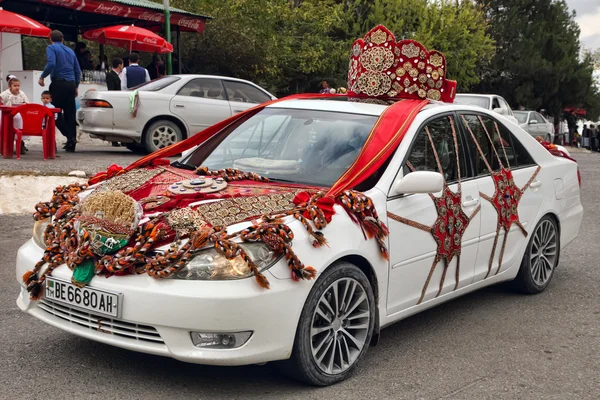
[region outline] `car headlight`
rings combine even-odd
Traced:
[[[41,248],[45,249],[46,245],[44,239],[44,234],[47,227],[51,222],[51,218],[49,217],[42,220],[36,221],[33,228],[32,238],[35,244]]]
[[[246,262],[239,256],[230,260],[216,251],[213,247],[208,249],[200,250],[189,262],[189,263],[176,273],[170,277],[174,279],[197,280],[230,280],[241,279],[253,276],[252,272]],[[240,245],[257,266],[260,272],[269,268],[279,260],[281,256],[272,251],[268,246],[262,243],[245,243]]]

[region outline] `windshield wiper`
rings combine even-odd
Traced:
[[[170,165],[177,168],[189,170],[193,170],[192,171],[196,169],[196,167],[188,164],[182,163],[178,161],[175,161],[170,164]]]
[[[280,178],[273,178],[269,177],[267,178],[271,181],[283,182],[290,183],[294,183],[296,184],[299,183],[293,180],[284,179]]]

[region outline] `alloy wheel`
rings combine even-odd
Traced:
[[[176,143],[178,139],[177,134],[173,128],[168,126],[159,126],[153,130],[150,136],[151,142],[156,149],[160,149]]]
[[[539,286],[544,286],[552,276],[552,272],[556,264],[557,256],[557,246],[558,242],[557,237],[557,231],[554,224],[549,220],[543,220],[537,228],[534,234],[531,248],[530,257],[531,275],[534,282]]]
[[[371,314],[368,298],[364,287],[356,280],[352,278],[342,278],[333,282],[323,293],[318,302],[313,315],[310,332],[312,356],[315,363],[322,372],[329,374],[339,374],[345,371],[353,365],[360,355],[362,350],[365,345],[369,331]]]

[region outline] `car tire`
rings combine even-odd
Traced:
[[[346,379],[366,353],[373,333],[376,313],[375,309],[376,305],[372,288],[368,279],[360,269],[351,263],[339,261],[327,268],[314,285],[305,303],[298,325],[291,358],[282,363],[284,373],[291,377],[316,386],[327,386]],[[336,302],[334,298],[336,292],[338,297]]]
[[[148,126],[144,134],[143,141],[146,152],[151,153],[158,150],[183,140],[183,136],[181,128],[174,122],[167,120],[157,120]]]
[[[538,223],[532,233],[529,241],[517,276],[513,282],[513,286],[519,291],[526,294],[538,294],[545,290],[549,284],[553,276],[555,269],[558,264],[560,252],[560,237],[558,227],[555,219],[546,214]]]

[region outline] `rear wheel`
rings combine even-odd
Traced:
[[[560,244],[560,238],[557,224],[552,217],[546,215],[539,221],[532,234],[530,239],[517,276],[514,282],[515,287],[521,292],[529,294],[536,294],[544,291],[549,284],[551,280],[559,260]]]
[[[301,315],[295,339],[292,357],[284,363],[285,371],[292,377],[317,386],[325,386],[344,380],[353,370],[366,353],[374,328],[376,306],[371,285],[364,273],[356,266],[347,262],[338,262],[329,267],[314,285],[307,299]]]
[[[152,123],[147,129],[145,133],[143,142],[146,150],[150,153],[171,145],[180,141],[183,139],[183,135],[179,126],[174,122],[167,120],[159,120]]]

